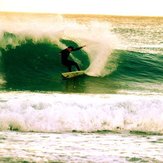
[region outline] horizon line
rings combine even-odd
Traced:
[[[103,14],[87,13],[60,13],[44,12],[31,12],[23,11],[25,12],[19,11],[0,11],[0,15],[1,13],[6,14],[4,13],[9,14],[38,14],[42,15],[40,14],[49,15],[82,15],[87,16],[85,15],[96,16],[106,16],[121,17],[163,17],[163,16],[157,15],[159,16],[155,15],[127,15],[111,14]]]

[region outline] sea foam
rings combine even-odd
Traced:
[[[12,93],[8,94],[2,93],[0,95],[0,130],[12,130],[44,132],[70,132],[75,131],[90,132],[94,132],[100,130],[110,130],[122,132],[127,131],[132,131],[134,130],[139,131],[152,132],[163,133],[163,100],[162,96],[158,95],[151,95],[145,96],[141,95],[85,95],[69,94],[71,95],[63,94],[50,94],[28,93]]]

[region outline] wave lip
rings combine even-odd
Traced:
[[[75,131],[88,132],[92,132],[106,130],[116,131],[120,132],[129,131],[138,131],[159,133],[163,133],[163,129],[162,125],[163,121],[163,100],[162,96],[123,95],[77,95],[55,94],[31,94],[21,93],[19,94],[14,94],[8,95],[3,98],[4,94],[0,94],[0,106],[1,110],[0,115],[0,129],[3,130],[33,131],[38,132],[70,132]]]

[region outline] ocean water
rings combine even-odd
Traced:
[[[0,13],[0,127],[0,162],[84,162],[120,163],[129,162],[163,162],[163,69],[163,17],[124,17],[89,15],[64,15]],[[67,68],[62,65],[60,59],[60,51],[70,45],[75,47],[86,45],[82,50],[72,53],[70,57],[80,65],[81,69],[86,70],[86,75],[70,79],[63,79],[61,73],[67,71]]]

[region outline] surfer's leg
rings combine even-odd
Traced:
[[[71,72],[71,69],[72,65],[71,60],[70,62],[69,60],[64,63],[64,64],[68,69],[69,72]]]
[[[71,72],[71,65],[66,66],[68,67],[68,71]]]
[[[76,66],[77,70],[80,71],[80,68],[76,62],[72,61],[72,65]]]
[[[80,70],[80,68],[76,62],[68,60],[70,61],[67,62],[67,66],[70,72],[71,72],[71,67],[74,66],[76,67],[79,72]]]
[[[77,69],[78,69],[79,72],[80,70],[80,68],[77,63],[75,64]]]
[[[67,61],[67,63],[68,71],[71,72],[71,69],[72,65],[71,61]]]

